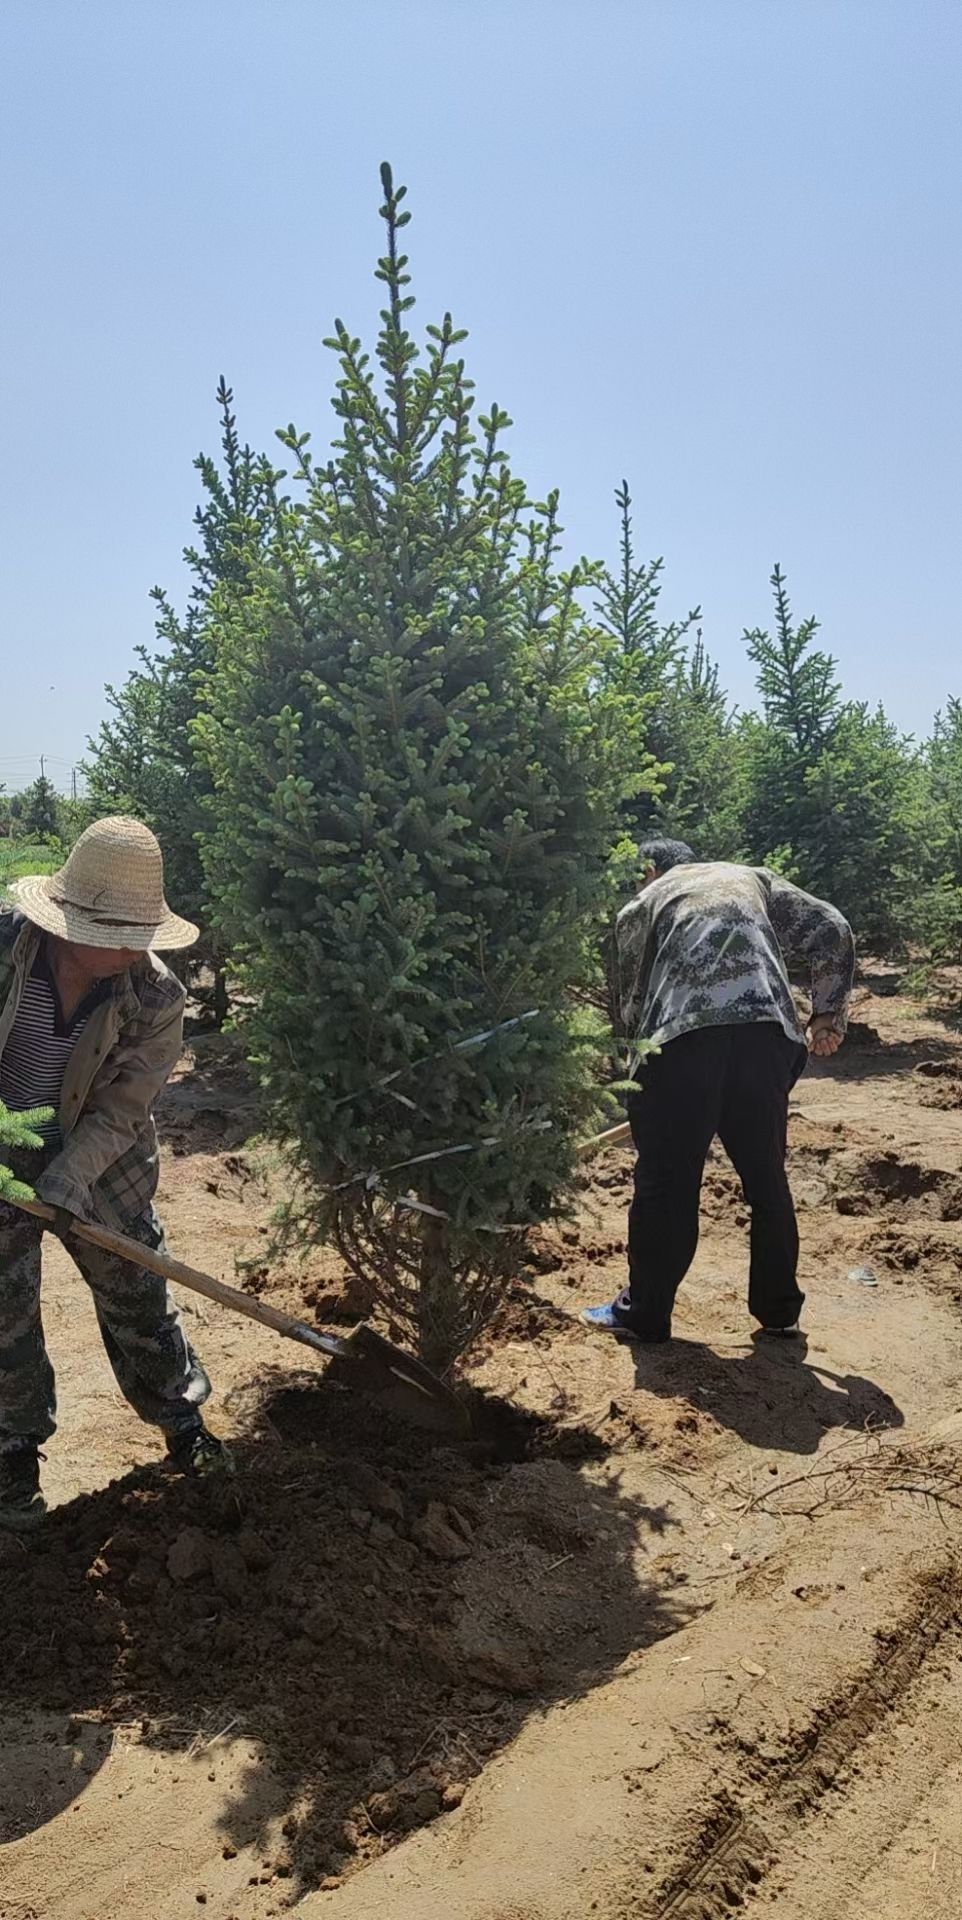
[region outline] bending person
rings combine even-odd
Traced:
[[[701,1179],[711,1142],[718,1135],[741,1180],[751,1215],[750,1311],[768,1334],[795,1334],[804,1298],[797,1284],[799,1233],[785,1168],[789,1095],[811,1053],[833,1055],[845,1035],[855,959],[852,931],[840,912],[767,870],[722,863],[699,864],[684,844],[653,839],[639,849],[645,873],[640,893],[619,915],[615,928],[614,988],[622,1031],[639,1056],[626,1106],[638,1157],[629,1223],[629,1284],[611,1304],[585,1309],[580,1318],[593,1329],[655,1343],[670,1339],[674,1299],[698,1248]],[[784,955],[803,957],[810,968],[812,1009],[806,1047],[788,980]]]
[[[155,952],[189,947],[198,930],[171,912],[164,897],[162,855],[152,832],[134,820],[110,817],[90,827],[78,841],[60,874],[19,880],[10,887],[14,910],[0,910],[0,1099],[12,1113],[52,1107],[43,1152],[14,1156],[14,1171],[57,1211],[57,1228],[92,1292],[104,1345],[120,1389],[141,1418],[163,1430],[172,1466],[196,1474],[230,1466],[228,1452],[204,1425],[201,1410],[211,1388],[161,1278],[69,1237],[75,1219],[101,1222],[156,1250],[164,1238],[152,1204],[158,1182],[158,1142],[151,1109],[181,1052],[185,991]],[[0,1202],[0,1526],[24,1531],[41,1522],[46,1508],[40,1488],[40,1449],[55,1431],[55,1380],[45,1347],[40,1308],[42,1223]]]

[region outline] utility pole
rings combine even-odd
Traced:
[[[74,766],[71,771],[71,779],[72,799],[75,804],[77,800],[77,770]]]

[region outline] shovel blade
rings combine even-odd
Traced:
[[[345,1340],[343,1356],[331,1362],[328,1373],[403,1418],[429,1431],[463,1437],[471,1431],[471,1419],[465,1402],[430,1369],[415,1357],[392,1343],[367,1325],[361,1325]]]

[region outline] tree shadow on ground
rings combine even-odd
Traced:
[[[893,967],[880,969],[870,962],[858,964],[856,978],[857,988],[866,990],[876,998],[897,998],[903,993],[906,967]]]
[[[808,1344],[803,1335],[795,1340],[774,1340],[758,1334],[749,1351],[726,1355],[694,1342],[674,1340],[667,1347],[647,1348],[634,1345],[635,1385],[646,1392],[674,1400],[682,1396],[751,1446],[768,1451],[814,1454],[830,1429],[844,1428],[861,1432],[902,1427],[905,1417],[890,1395],[875,1383],[858,1375],[840,1375],[808,1362]]]
[[[4,1757],[0,1777],[0,1846],[7,1845],[45,1825],[65,1811],[84,1790],[110,1757],[111,1730],[91,1721],[64,1720],[63,1715],[19,1711],[15,1716],[0,1716],[0,1753]]]
[[[284,1813],[289,1859],[280,1866],[295,1893],[378,1854],[398,1835],[457,1803],[466,1781],[534,1715],[590,1693],[632,1653],[675,1631],[701,1610],[676,1570],[655,1570],[650,1544],[677,1522],[625,1492],[614,1472],[582,1471],[570,1431],[552,1455],[556,1434],[536,1422],[513,1432],[514,1461],[488,1441],[443,1447],[370,1411],[346,1390],[280,1375],[264,1380],[233,1481],[192,1482],[147,1468],[55,1512],[42,1534],[25,1544],[0,1534],[0,1619],[7,1704],[18,1710],[99,1716],[109,1723],[143,1722],[143,1736],[161,1750],[181,1753],[204,1730],[232,1726],[258,1754],[223,1815],[222,1841],[236,1848],[266,1844],[268,1820]],[[583,1460],[596,1448],[595,1435],[584,1435]]]

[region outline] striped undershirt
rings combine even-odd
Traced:
[[[69,1059],[96,1006],[110,993],[110,981],[99,982],[76,1009],[69,1023],[64,1020],[59,993],[50,968],[46,947],[42,944],[24,988],[17,1014],[0,1061],[0,1099],[12,1113],[48,1106],[58,1112],[64,1077]],[[48,1144],[59,1145],[61,1135],[56,1117],[38,1130]]]

